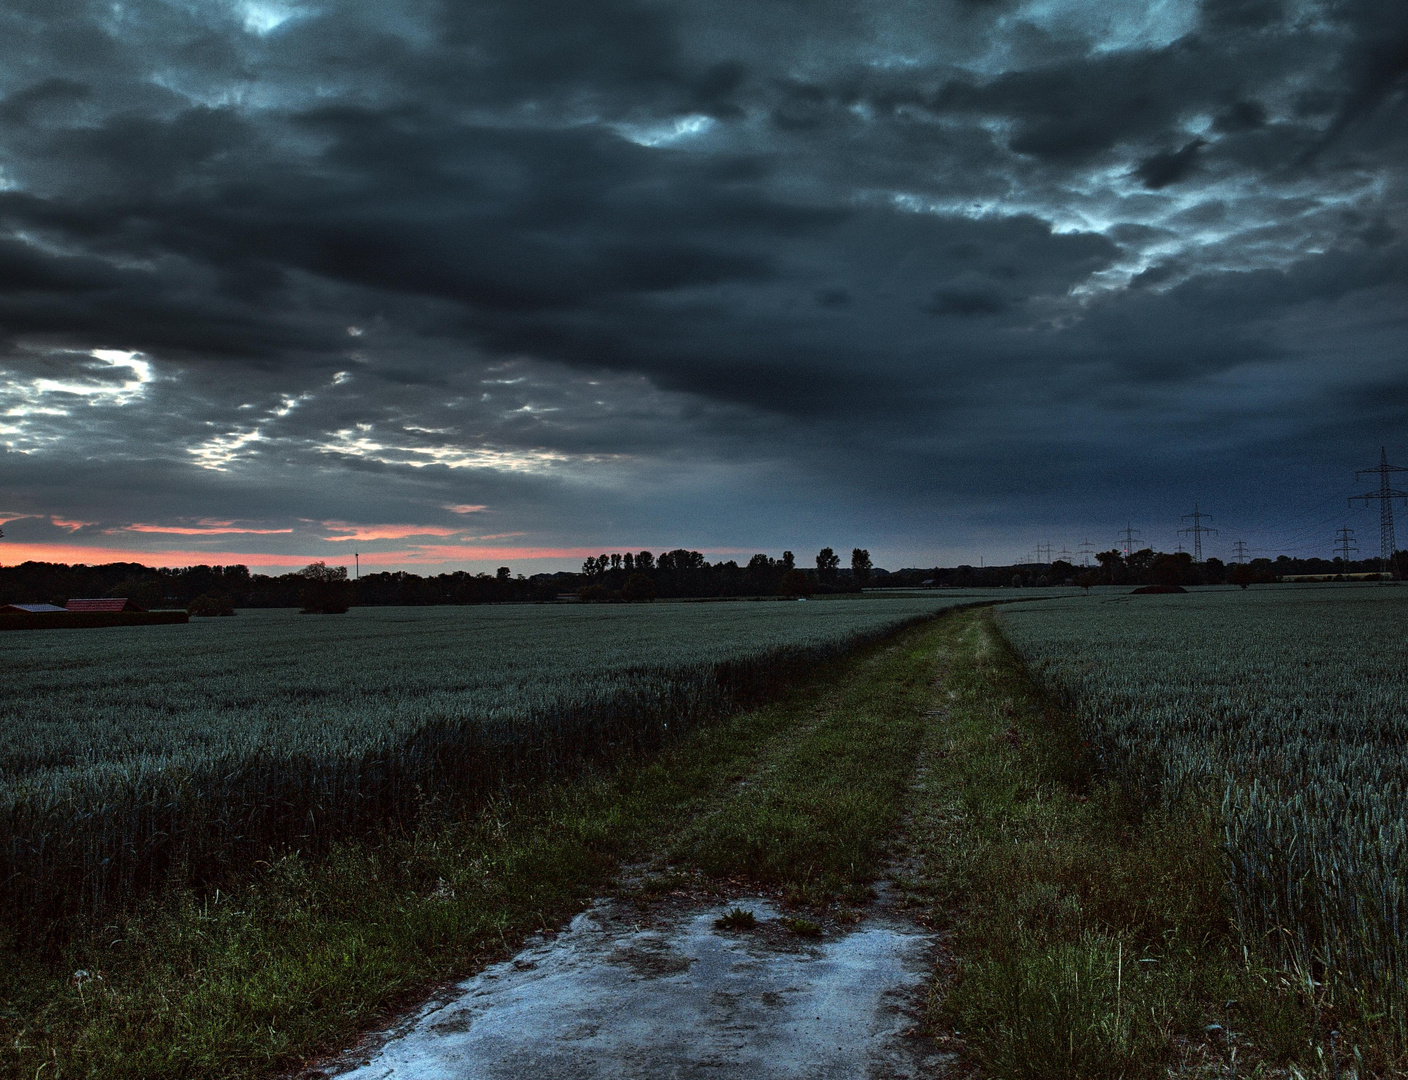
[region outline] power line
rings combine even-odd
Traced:
[[[1380,479],[1379,491],[1350,497],[1351,506],[1355,500],[1363,500],[1367,509],[1370,500],[1379,501],[1381,508],[1381,550],[1382,570],[1388,572],[1396,548],[1392,510],[1392,499],[1401,497],[1408,506],[1408,493],[1391,488],[1389,474],[1396,472],[1408,472],[1408,468],[1389,465],[1387,461],[1386,448],[1381,447],[1381,463],[1376,467],[1356,471],[1356,482],[1365,474],[1377,474]]]
[[[1177,530],[1180,535],[1191,534],[1193,538],[1194,552],[1194,563],[1202,563],[1202,535],[1206,533],[1217,534],[1218,530],[1201,525],[1203,519],[1212,520],[1211,515],[1201,513],[1195,503],[1195,510],[1190,514],[1183,514],[1181,520],[1193,520],[1193,526]]]

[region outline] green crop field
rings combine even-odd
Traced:
[[[1293,978],[1308,997],[1379,1031],[1402,1048],[1408,1041],[1408,895],[1408,829],[1404,812],[1408,770],[1408,587],[1368,585],[1199,590],[1187,595],[1066,598],[1003,609],[999,623],[1039,680],[1078,712],[1112,773],[1152,799],[1207,798],[1220,808],[1225,838],[1229,900],[1249,955],[1267,959]]]
[[[792,677],[883,633],[974,596],[957,592],[919,597],[847,598],[807,602],[359,609],[336,619],[265,610],[179,626],[14,633],[0,639],[0,907],[26,928],[52,927],[176,885],[211,885],[276,850],[322,851],[337,840],[389,827],[403,830],[511,785],[563,775],[590,762],[657,748],[673,735],[770,694]]]

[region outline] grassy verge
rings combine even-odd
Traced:
[[[1234,945],[1222,896],[1223,867],[1213,818],[1197,806],[1174,812],[1151,809],[1093,773],[1087,750],[1070,719],[1044,702],[985,611],[945,621],[940,697],[946,716],[933,726],[922,757],[922,779],[910,840],[923,855],[911,887],[922,892],[948,926],[955,963],[935,991],[931,1010],[938,1029],[950,1031],[980,1074],[1005,1080],[1163,1077],[1169,1075],[1282,1075],[1291,1064],[1317,1076],[1330,1055],[1312,1006],[1274,978],[1249,966]]]
[[[0,1077],[226,1078],[268,1076],[346,1042],[397,1007],[419,1000],[429,985],[463,975],[540,927],[557,923],[610,881],[620,861],[667,853],[720,874],[750,875],[811,898],[869,881],[900,811],[923,732],[922,706],[928,693],[927,660],[936,623],[864,650],[775,704],[713,725],[652,761],[500,803],[452,828],[340,847],[324,859],[283,858],[232,893],[205,899],[182,895],[117,922],[55,956],[38,956],[12,943],[0,947]]]

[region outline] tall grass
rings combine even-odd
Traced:
[[[1077,711],[1093,734],[1108,769],[1148,802],[1204,798],[1220,809],[1230,908],[1248,953],[1278,966],[1302,994],[1322,1007],[1328,1024],[1351,1024],[1393,1053],[1408,1050],[1408,829],[1403,814],[1408,778],[1408,647],[1400,629],[1408,610],[1408,588],[1360,586],[1198,592],[1188,596],[1080,599],[1008,608],[1000,625],[1041,679]]]
[[[332,621],[268,612],[186,627],[8,636],[0,650],[0,906],[17,932],[50,934],[172,886],[210,888],[279,851],[318,854],[342,839],[389,829],[410,831],[429,818],[455,813],[508,786],[539,782],[625,755],[651,752],[679,734],[769,695],[799,674],[944,606],[944,601],[907,599],[800,604],[658,605],[648,608],[376,609]]]

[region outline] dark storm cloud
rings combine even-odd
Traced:
[[[148,497],[178,516],[208,513],[201,500],[227,499],[249,516],[265,490],[264,514],[365,520],[378,503],[405,517],[492,499],[535,527],[565,535],[583,505],[618,530],[711,500],[743,506],[787,486],[790,521],[846,515],[906,514],[916,498],[963,508],[991,475],[1031,492],[1094,470],[1136,430],[1160,444],[1171,477],[1187,472],[1187,448],[1208,436],[1283,456],[1325,445],[1321,400],[1349,425],[1368,388],[1399,384],[1406,358],[1379,329],[1404,291],[1403,100],[1408,19],[1389,3],[1329,4],[1312,20],[1298,3],[1236,0],[1159,7],[978,3],[902,6],[581,2],[312,4],[288,0],[107,4],[64,0],[5,5],[0,26],[0,443],[26,452],[5,498],[38,510],[47,489],[77,507],[108,461],[139,461]],[[691,486],[646,513],[628,494],[688,473]],[[1108,469],[1087,498],[1092,513],[1134,480]],[[757,515],[722,511],[718,536],[745,534]],[[1040,476],[1021,466],[1035,454],[1051,463]],[[333,476],[357,478],[332,496],[323,489]],[[1376,410],[1376,431],[1403,419]]]

